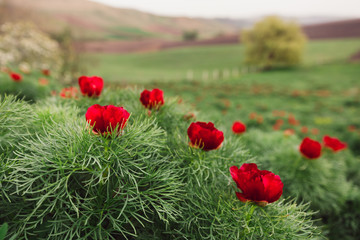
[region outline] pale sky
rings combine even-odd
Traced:
[[[294,17],[321,16],[348,17],[356,17],[360,18],[360,0],[246,0],[159,0],[91,0],[113,6],[124,8],[131,8],[140,10],[161,15],[172,16],[208,17],[221,17],[238,18],[255,17],[272,14]]]

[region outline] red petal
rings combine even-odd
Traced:
[[[245,202],[249,201],[249,200],[245,198],[245,197],[242,193],[236,192],[236,195],[240,201]]]
[[[283,192],[283,184],[279,176],[270,172],[262,176],[265,192],[265,200],[269,202],[270,203],[277,201],[281,196]]]
[[[141,94],[140,96],[140,100],[142,104],[146,107],[150,107],[149,103],[150,99],[150,91],[149,91],[145,89]]]
[[[258,164],[252,163],[245,163],[240,167],[240,171],[248,172],[249,171],[259,171],[257,165]]]
[[[307,137],[305,138],[304,138],[300,146],[300,152],[306,157],[310,159],[315,159],[321,156],[321,148],[322,148],[320,143]]]
[[[88,108],[88,109],[85,115],[87,122],[88,122],[93,126],[95,131],[99,131],[102,133],[106,131],[106,127],[103,118],[103,107],[97,104],[95,104]]]
[[[239,171],[238,167],[234,166],[231,166],[229,170],[232,177],[235,182],[237,183],[239,179],[238,178],[238,169]]]
[[[325,147],[331,148],[334,152],[342,150],[346,148],[347,146],[347,144],[343,142],[342,143],[339,139],[330,137],[331,136],[324,136],[323,140]]]
[[[89,97],[94,96],[98,96],[100,95],[103,88],[103,80],[101,77],[93,76],[94,77],[81,76],[78,80],[81,91],[83,94],[89,96]]]
[[[107,128],[107,131],[114,130],[118,125],[119,127],[118,131],[119,130],[126,126],[125,125],[130,115],[125,109],[121,107],[117,107],[112,105],[107,105],[109,106],[105,106],[105,111],[104,109],[103,115],[104,123]]]

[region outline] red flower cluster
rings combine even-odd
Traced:
[[[295,115],[290,114],[288,118],[288,123],[291,125],[295,125],[295,126],[300,124],[298,120],[295,120],[297,119],[293,116]]]
[[[44,86],[46,86],[50,83],[49,82],[46,78],[39,78],[38,81],[39,85]]]
[[[242,193],[236,192],[238,199],[243,202],[251,201],[255,203],[260,206],[265,206],[269,203],[277,201],[281,196],[283,192],[283,184],[279,176],[269,171],[265,170],[259,170],[256,164],[252,163],[249,164],[245,163],[239,168],[235,166],[231,166],[230,171],[231,175],[237,186],[241,191]]]
[[[236,121],[233,123],[232,130],[235,134],[241,134],[245,132],[246,130],[246,125],[240,121]]]
[[[283,119],[277,119],[275,124],[273,125],[273,129],[276,130],[280,130],[280,129],[284,122]]]
[[[319,129],[315,128],[311,129],[311,134],[316,135],[318,135],[320,133]]]
[[[22,80],[22,76],[20,74],[13,72],[12,72],[9,74],[12,80],[16,82],[20,82]]]
[[[321,155],[322,146],[321,145],[318,141],[313,140],[307,137],[305,138],[304,138],[300,146],[300,149],[299,149],[303,156],[304,156],[309,159],[315,159],[320,157]]]
[[[287,129],[285,130],[284,131],[284,136],[290,136],[295,134],[295,130],[293,129]]]
[[[93,128],[93,132],[98,133],[105,134],[110,133],[117,128],[118,133],[125,127],[127,122],[130,115],[123,107],[118,107],[111,105],[105,106],[101,106],[96,104],[89,107],[85,115],[87,121]]]
[[[78,80],[78,81],[82,94],[87,96],[92,97],[92,96],[96,97],[100,96],[101,93],[104,85],[103,80],[101,77],[93,76],[94,77],[81,76]]]
[[[252,112],[249,114],[249,118],[252,120],[255,120],[257,116],[258,115],[254,112]]]
[[[308,128],[306,126],[302,126],[301,128],[301,132],[305,134],[308,133]]]
[[[159,89],[154,89],[151,91],[145,89],[141,94],[140,99],[141,102],[146,108],[151,109],[158,109],[164,104],[163,91]]]
[[[50,76],[50,70],[48,69],[42,69],[42,74],[45,76]]]
[[[217,149],[220,147],[224,139],[224,136],[222,131],[217,130],[212,122],[207,123],[205,122],[192,122],[187,131],[189,139],[191,140],[190,145],[193,147],[200,148],[206,151]]]
[[[336,138],[333,138],[327,135],[323,137],[324,146],[329,148],[333,150],[335,152],[343,150],[347,148],[347,144],[345,142],[341,142],[340,140]]]
[[[65,98],[77,98],[78,93],[78,89],[74,87],[70,87],[68,88],[63,88],[60,93],[60,97]]]

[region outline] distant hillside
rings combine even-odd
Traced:
[[[332,22],[318,24],[308,25],[303,27],[303,30],[307,36],[311,39],[318,39],[339,38],[343,38],[360,37],[360,19],[350,19],[352,20],[348,20]]]
[[[120,40],[129,40],[151,38],[157,38],[171,40],[180,39],[182,32],[186,30],[198,30],[200,38],[210,38],[222,34],[235,33],[238,29],[234,26],[214,20],[197,18],[173,17],[163,17],[135,10],[115,8],[86,0],[0,0],[0,7],[4,10],[0,12],[0,20],[8,19],[23,20],[29,19],[33,21],[40,27],[46,31],[53,33],[58,32],[68,26],[72,28],[79,38],[93,40],[97,39]]]
[[[312,40],[323,39],[348,38],[360,38],[360,19],[350,19],[352,20],[347,20],[316,24],[306,25],[302,26],[302,29],[308,39]],[[190,42],[168,42],[161,45],[162,49],[178,47],[191,46],[211,45],[226,44],[238,44],[242,37],[238,34],[234,34],[232,35],[222,36],[211,39],[208,39]]]
[[[338,21],[347,20],[350,18],[341,17],[323,16],[297,17],[279,16],[283,19],[290,21],[296,21],[298,24],[303,25],[307,25],[325,23]],[[216,18],[216,20],[220,22],[225,24],[230,25],[239,29],[242,29],[250,27],[254,24],[259,21],[264,17],[262,16],[258,17],[248,18],[239,19],[221,18]]]
[[[115,52],[119,53],[138,52],[156,51],[171,48],[196,46],[213,45],[235,44],[239,44],[241,37],[239,34],[230,34],[228,35],[219,36],[214,38],[188,42],[180,41],[149,40],[141,41],[124,42],[116,41],[107,42],[101,41],[94,41],[85,43],[83,42],[77,44],[77,48],[82,51],[91,52]],[[360,19],[352,19],[354,20],[339,21],[327,23],[308,25],[302,27],[304,32],[310,40],[342,38],[360,38]]]

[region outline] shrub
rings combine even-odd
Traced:
[[[33,24],[25,22],[26,23],[5,23],[0,28],[0,66],[19,66],[19,64],[27,64],[36,69],[48,69],[50,68],[54,70],[59,68],[61,61],[59,57],[60,52],[58,43],[36,28]]]
[[[12,195],[11,202],[2,203],[1,210],[2,216],[11,221],[11,230],[19,233],[23,237],[28,237],[36,233],[38,238],[69,239],[90,238],[94,239],[123,237],[135,235],[144,223],[156,217],[163,221],[168,221],[175,218],[178,213],[174,205],[181,191],[181,184],[175,171],[174,163],[168,160],[168,155],[164,155],[166,136],[164,131],[157,127],[151,119],[146,119],[142,116],[134,117],[132,123],[127,126],[123,135],[119,137],[115,134],[108,138],[90,134],[83,118],[72,118],[65,121],[47,123],[45,119],[41,121],[47,114],[38,114],[43,130],[31,137],[22,140],[22,148],[17,153],[17,157],[10,160],[10,173],[4,184]],[[6,210],[10,206],[12,211]]]
[[[281,176],[284,183],[284,196],[296,196],[298,203],[305,202],[310,202],[311,209],[318,212],[317,216],[322,218],[323,223],[327,224],[330,239],[338,239],[338,237],[351,238],[358,231],[356,227],[359,223],[359,218],[360,212],[357,207],[360,203],[360,193],[355,178],[352,173],[351,169],[358,165],[358,160],[350,154],[345,151],[334,154],[333,152],[323,150],[323,154],[320,158],[313,160],[302,157],[299,151],[299,147],[301,140],[295,135],[286,137],[283,133],[276,132],[268,133],[264,133],[257,130],[251,130],[242,138],[253,154],[257,156],[257,160],[262,164],[262,167],[275,171]]]
[[[195,30],[191,30],[193,31],[184,31],[182,35],[183,40],[186,41],[195,41],[198,37],[198,32]]]
[[[231,186],[230,166],[255,161],[242,146],[239,138],[228,136],[220,149],[208,152],[189,147],[186,130],[190,123],[183,118],[185,113],[175,99],[166,99],[163,107],[150,113],[139,102],[140,91],[124,89],[112,91],[106,90],[98,99],[81,97],[77,100],[53,97],[28,106],[33,114],[30,134],[22,137],[18,140],[22,144],[10,156],[6,156],[6,168],[1,169],[2,196],[0,201],[0,221],[9,223],[9,237],[18,234],[18,239],[149,239],[246,239],[253,238],[276,239],[296,239],[321,237],[320,230],[311,218],[313,214],[305,205],[280,200],[263,208],[240,202]],[[88,129],[84,115],[87,108],[95,103],[102,105],[112,104],[124,107],[132,114],[122,135],[96,136]],[[12,117],[15,125],[24,119]]]
[[[8,95],[12,94],[17,96],[17,98],[32,102],[36,101],[50,95],[51,91],[58,88],[58,84],[55,79],[51,76],[45,76],[39,71],[32,71],[28,73],[24,73],[17,69],[16,72],[20,72],[22,77],[21,81],[16,81],[12,80],[7,71],[3,72],[0,71],[0,95]]]
[[[257,23],[255,25],[252,29],[243,31],[241,38],[246,47],[246,55],[245,62],[250,65],[259,67],[263,69],[268,69],[276,67],[287,67],[296,65],[300,63],[306,39],[298,25],[292,22],[288,23],[283,21],[280,18],[272,16],[274,17],[268,17]]]

